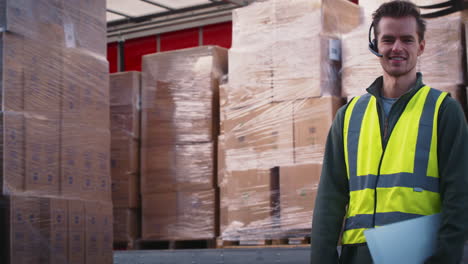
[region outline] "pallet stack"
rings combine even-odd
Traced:
[[[142,129],[141,162],[142,224],[142,239],[148,241],[162,240],[171,241],[213,239],[217,236],[217,217],[216,160],[216,153],[219,118],[219,80],[227,72],[227,50],[212,46],[205,46],[196,48],[154,54],[143,57],[142,87]]]
[[[111,161],[112,193],[114,220],[114,244],[116,247],[133,248],[135,240],[139,237],[140,224],[140,210],[141,206],[139,189],[140,184],[139,163],[140,117],[140,96],[141,92],[140,85],[141,81],[140,72],[132,71],[133,72],[115,73],[110,75],[110,95],[111,129]]]
[[[0,257],[4,263],[112,263],[112,209],[109,166],[110,154],[108,68],[105,45],[105,1],[70,1],[23,0],[3,2],[0,6],[2,28],[7,30],[0,34],[2,63],[1,110],[2,155],[0,160],[2,169],[0,207],[2,238]]]
[[[271,0],[256,2],[247,7],[236,9],[233,13],[233,45],[229,52],[229,83],[221,87],[221,130],[219,156],[225,159],[218,162],[221,199],[221,240],[225,243],[229,241],[247,242],[309,235],[314,201],[320,172],[326,136],[336,111],[344,103],[340,96],[340,35],[359,25],[358,7],[348,1],[334,0],[305,0],[297,1]]]
[[[423,73],[423,79],[424,83],[434,88],[451,93],[452,97],[458,101],[466,111],[466,92],[467,78],[466,74],[468,66],[466,64],[466,35],[465,30],[468,13],[465,11],[434,19],[426,19],[427,23],[425,38],[426,43],[424,52],[418,59],[417,70]],[[379,76],[383,74],[378,58],[368,51],[368,31],[372,20],[371,15],[381,4],[388,1],[378,1],[370,0],[359,2],[362,7],[363,24],[356,29],[343,37],[343,69],[342,73],[343,91],[343,97],[351,98],[365,93],[365,89]],[[417,5],[432,5],[440,2],[435,0],[412,0]],[[423,13],[428,12],[422,9]]]

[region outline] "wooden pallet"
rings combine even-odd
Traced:
[[[130,240],[132,241],[114,241],[113,245],[113,249],[116,250],[133,250],[137,249],[137,244],[135,240]]]
[[[199,239],[197,240],[141,240],[137,241],[137,249],[142,250],[163,250],[192,249],[199,249],[216,248],[216,239]]]
[[[303,236],[305,237],[297,237],[285,238],[271,239],[249,240],[227,240],[217,239],[217,248],[230,248],[253,247],[289,247],[306,246],[310,246],[310,237]]]

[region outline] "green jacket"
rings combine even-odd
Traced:
[[[438,124],[438,156],[440,180],[440,189],[442,201],[442,224],[438,234],[438,244],[437,253],[425,262],[442,264],[459,263],[462,257],[464,244],[467,236],[468,227],[468,128],[464,114],[458,102],[448,96],[442,103],[439,111]],[[353,263],[360,264],[373,263],[366,244],[349,246],[343,246],[341,252],[341,258],[338,257],[337,246],[340,237],[349,197],[349,188],[344,157],[343,140],[343,130],[344,116],[347,105],[339,109],[331,128],[327,140],[321,177],[313,215],[311,239],[311,264]],[[404,110],[406,105],[415,93],[423,86],[422,75],[418,72],[416,85],[394,103],[387,119],[382,108],[380,92],[382,85],[383,77],[379,77],[366,91],[376,97],[383,141],[383,146],[385,146],[393,128]]]

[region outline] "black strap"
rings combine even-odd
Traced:
[[[467,9],[468,9],[468,1],[466,0],[449,0],[449,1],[438,4],[431,5],[427,6],[419,6],[419,8],[426,9],[436,9],[444,7],[448,7],[448,8],[430,13],[422,14],[421,17],[426,18],[435,18],[444,16],[460,11]]]

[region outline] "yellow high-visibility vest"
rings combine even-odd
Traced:
[[[421,89],[411,98],[389,136],[385,149],[383,150],[376,98],[368,94],[356,98],[349,104],[345,114],[343,133],[345,158],[349,185],[350,197],[342,240],[342,244],[356,244],[365,243],[364,230],[421,216],[434,214],[441,211],[441,200],[439,192],[439,178],[437,156],[437,121],[440,105],[447,94],[426,86]]]

